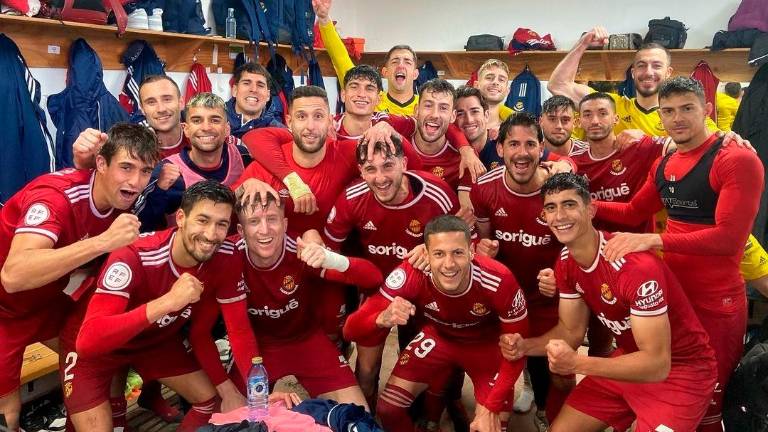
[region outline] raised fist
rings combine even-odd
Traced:
[[[132,243],[138,238],[139,234],[140,222],[137,216],[129,213],[122,213],[115,219],[107,230],[97,237],[104,242],[102,248],[105,254],[121,247],[126,246]]]
[[[188,305],[199,301],[203,291],[203,284],[195,277],[188,273],[183,273],[172,286],[169,292],[165,294],[168,301],[169,306],[173,312],[179,311]]]
[[[391,328],[397,325],[405,325],[411,316],[415,315],[416,309],[414,305],[408,301],[400,297],[395,297],[394,299],[386,309],[380,313],[376,320],[377,326],[384,328]]]
[[[176,165],[172,163],[164,163],[161,168],[160,174],[159,174],[157,182],[157,187],[163,190],[167,190],[173,186],[173,185],[181,175],[180,168]]]

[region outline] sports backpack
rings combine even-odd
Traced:
[[[673,20],[668,16],[663,19],[654,19],[650,20],[648,25],[649,29],[644,39],[644,43],[657,43],[669,49],[683,49],[687,38],[687,29],[681,21]]]

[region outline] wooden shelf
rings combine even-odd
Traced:
[[[84,38],[100,57],[105,70],[121,70],[125,68],[119,60],[129,43],[142,38],[152,45],[160,59],[166,62],[166,72],[189,72],[194,56],[200,64],[211,67],[213,73],[220,66],[223,72],[229,73],[233,71],[234,60],[230,56],[230,52],[242,51],[245,47],[252,56],[254,47],[246,41],[215,36],[202,36],[133,29],[128,28],[123,35],[118,36],[116,26],[97,25],[21,16],[0,15],[0,32],[4,33],[17,44],[30,67],[67,68],[69,63],[69,50],[72,42],[80,37]],[[290,46],[278,45],[278,52],[284,57],[296,75],[307,68],[302,58],[292,55]],[[325,76],[336,76],[325,50],[316,50],[318,61]],[[265,64],[270,60],[266,43],[260,43],[259,48],[259,60]]]
[[[189,72],[195,55],[198,62],[211,67],[215,73],[217,66],[229,74],[233,69],[233,60],[229,54],[247,47],[252,54],[252,49],[247,41],[223,38],[218,36],[202,36],[129,29],[119,37],[114,26],[96,25],[37,18],[0,15],[0,31],[15,40],[30,67],[67,68],[70,44],[81,36],[98,52],[105,70],[121,70],[120,57],[131,40],[146,39],[166,64],[166,71]],[[524,52],[512,57],[507,51],[445,52],[418,52],[419,62],[431,60],[443,78],[465,80],[488,58],[498,58],[508,63],[513,78],[527,63],[539,79],[547,80],[555,67],[567,52],[559,51]],[[744,48],[714,52],[704,49],[672,50],[673,64],[676,73],[689,74],[700,60],[706,60],[721,81],[750,81],[756,70],[746,64],[749,49]],[[634,55],[634,50],[593,50],[586,52],[582,59],[578,80],[624,80],[624,74]],[[290,46],[278,45],[278,52],[285,57],[296,76],[306,69],[306,64],[300,57],[292,54]],[[337,76],[324,49],[317,49],[317,58],[324,76]],[[384,64],[385,52],[364,53],[360,62],[380,67]],[[265,43],[259,43],[259,60],[265,64],[269,57]],[[58,47],[58,53],[51,53],[51,47]]]
[[[539,80],[547,80],[556,66],[568,51],[553,51],[523,52],[511,57],[507,51],[479,51],[473,52],[453,51],[451,52],[418,52],[419,63],[430,60],[438,71],[444,71],[443,79],[467,79],[485,61],[490,58],[497,58],[506,62],[510,67],[510,80],[528,64]],[[749,48],[742,49],[731,49],[715,52],[704,49],[694,49],[672,50],[673,66],[677,74],[689,75],[700,60],[706,60],[720,81],[750,81],[756,70],[747,65]],[[588,50],[582,58],[578,79],[586,81],[593,80],[619,81],[624,80],[627,67],[631,64],[635,52],[628,50]],[[385,52],[363,53],[362,62],[380,67],[384,62]]]

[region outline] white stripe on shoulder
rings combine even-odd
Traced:
[[[142,260],[141,262],[143,266],[156,266],[161,265],[167,263],[170,257],[170,255],[166,255],[166,256],[162,258],[158,258],[154,260]]]
[[[90,188],[90,184],[85,184],[81,185],[75,186],[74,187],[67,189],[64,190],[64,193],[68,195],[73,194],[77,192],[86,191]]]
[[[489,171],[482,175],[477,179],[477,184],[482,184],[490,182],[504,175],[505,168],[504,166],[500,166]]]
[[[433,200],[443,211],[446,214],[450,212],[452,207],[450,199],[445,192],[438,188],[434,186],[430,187],[428,183],[424,190],[425,196]]]
[[[348,201],[353,199],[359,196],[361,196],[371,191],[366,182],[362,183],[361,182],[362,188],[357,187],[357,186],[347,189],[345,196]],[[355,190],[350,190],[353,189]]]
[[[286,237],[286,249],[291,252],[296,252],[297,250],[297,245],[295,240],[289,237]]]

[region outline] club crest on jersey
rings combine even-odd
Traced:
[[[522,290],[518,290],[512,302],[512,309],[508,312],[509,318],[519,316],[525,311],[526,307],[526,303],[524,295]]]
[[[413,219],[409,223],[408,227],[405,232],[412,237],[421,238],[423,233],[422,234],[423,229],[422,224],[419,220]]]
[[[48,208],[44,204],[40,203],[35,203],[28,209],[24,219],[25,225],[31,226],[35,226],[39,225],[48,220],[50,216],[50,212]]]
[[[524,111],[524,105],[522,101],[520,100],[518,100],[514,105],[513,110],[517,112],[521,112]]]
[[[410,360],[410,356],[409,353],[405,352],[403,353],[402,353],[398,361],[399,364],[401,365],[405,365]]]
[[[623,175],[626,171],[626,167],[621,163],[623,162],[619,159],[614,159],[611,164],[611,174],[615,176]]]
[[[284,294],[289,295],[294,293],[298,287],[298,285],[292,275],[285,275],[281,283],[280,291]]]
[[[664,132],[665,130],[665,129],[662,122],[660,120],[659,122],[656,126],[656,129],[659,131]]]
[[[440,166],[437,166],[432,168],[431,173],[436,176],[442,179],[444,176],[445,172],[444,168]]]
[[[404,284],[406,279],[406,275],[405,271],[401,268],[397,268],[388,275],[385,282],[386,286],[391,289],[397,289],[401,288]]]
[[[73,391],[73,385],[71,381],[66,381],[63,386],[64,396],[65,398],[69,398],[71,395]]]
[[[535,220],[538,224],[545,226],[547,226],[545,215],[546,214],[544,210],[543,209]]]
[[[614,296],[611,290],[608,285],[604,283],[604,284],[601,285],[601,297],[604,302],[610,305],[611,305],[615,304],[617,300]]]
[[[107,269],[102,281],[102,285],[107,289],[113,291],[118,291],[123,289],[128,286],[132,278],[132,270],[128,265],[122,262],[115,262]]]
[[[278,195],[283,198],[288,198],[290,195],[289,190],[284,188],[278,191]]]
[[[491,312],[488,309],[484,304],[480,303],[474,303],[470,312],[471,314],[479,317],[482,316],[486,315]]]

